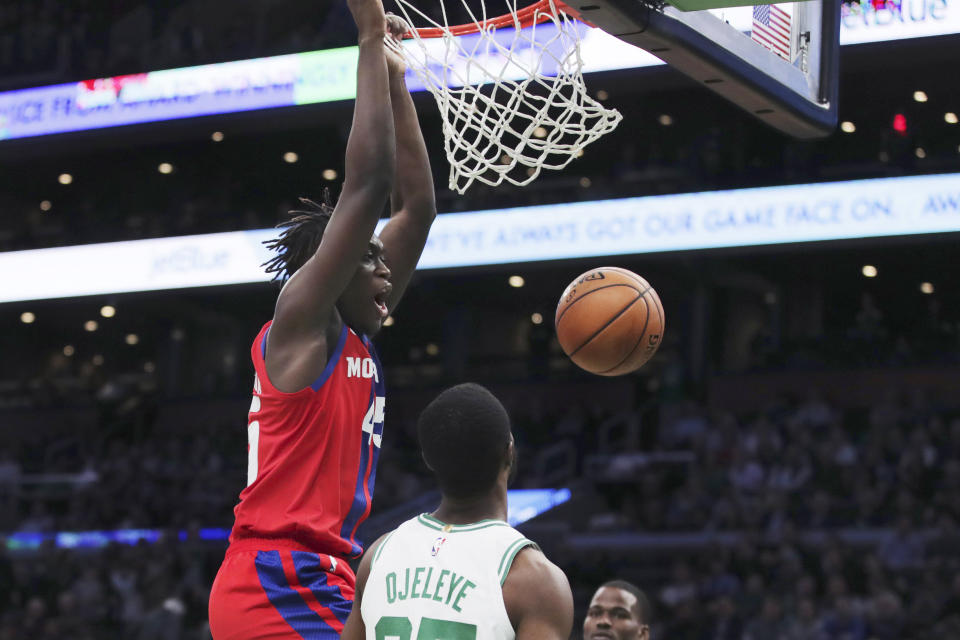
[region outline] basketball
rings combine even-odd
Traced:
[[[591,373],[606,376],[617,376],[635,371],[653,356],[661,341],[665,325],[664,309],[658,295],[645,279],[628,270],[615,267],[599,267],[580,275],[568,285],[561,296],[556,312],[555,324],[558,341],[565,354],[578,366]]]

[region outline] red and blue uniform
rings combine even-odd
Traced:
[[[382,434],[385,396],[383,371],[371,342],[345,325],[320,377],[308,387],[293,393],[280,392],[272,385],[266,372],[265,349],[271,323],[265,324],[250,348],[256,374],[248,422],[248,485],[240,494],[227,553],[213,586],[210,599],[210,625],[214,640],[238,640],[294,638],[315,639],[338,638],[353,602],[355,577],[347,561],[363,553],[356,531],[370,511]]]

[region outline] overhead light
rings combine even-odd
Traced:
[[[173,165],[167,162],[163,162],[158,165],[158,171],[162,174],[168,174],[172,173],[173,169]]]
[[[333,169],[327,169],[322,172],[322,176],[324,180],[331,181],[336,180],[338,176],[338,172]]]
[[[658,118],[659,124],[663,126],[671,126],[674,122],[673,117],[667,114],[661,114]]]
[[[533,135],[538,138],[545,138],[548,132],[546,128],[541,126],[537,126],[533,131]]]
[[[92,363],[96,366],[100,366],[104,363],[104,359],[103,355],[99,354],[95,354],[92,359]]]
[[[383,325],[385,327],[393,326],[395,323],[394,317],[391,315],[384,320]]]
[[[928,101],[928,97],[926,93],[922,90],[918,90],[913,93],[913,98],[916,102],[920,103],[924,103]]]
[[[300,159],[297,153],[292,151],[288,151],[283,154],[283,160],[288,163],[295,163]]]
[[[97,321],[93,320],[89,320],[84,323],[84,329],[88,332],[93,332],[97,330],[99,325]]]
[[[509,285],[514,288],[520,288],[524,286],[525,282],[524,278],[519,275],[511,275],[508,280]]]
[[[170,336],[173,340],[178,342],[184,340],[186,336],[185,331],[179,327],[175,327],[171,332]]]
[[[105,305],[101,307],[100,312],[101,316],[105,318],[111,318],[115,316],[117,310],[113,306],[109,305]]]
[[[543,320],[542,314],[536,312],[531,315],[530,319],[533,324],[538,325],[542,324]]]
[[[922,293],[926,294],[930,294],[934,293],[934,285],[929,282],[922,282],[920,285],[920,289]]]
[[[211,135],[211,140],[215,142],[219,142],[223,141],[224,137],[224,133],[220,131],[214,131]]]
[[[52,202],[49,200],[42,200],[39,206],[40,210],[46,212],[51,210],[52,208]]]
[[[35,314],[29,311],[26,311],[21,314],[20,318],[21,322],[25,324],[29,324],[33,323],[36,319]]]
[[[139,337],[135,333],[130,333],[125,336],[125,341],[127,345],[136,345],[139,341]]]
[[[592,184],[592,180],[588,177],[582,177],[579,181],[580,186],[583,188],[589,188]]]
[[[840,126],[841,130],[846,133],[852,133],[856,131],[856,127],[854,123],[850,121],[843,121]]]
[[[868,278],[872,278],[877,276],[878,272],[877,267],[868,264],[863,266],[861,271],[863,275]]]
[[[921,159],[926,158],[926,154],[925,150],[921,147],[917,147],[915,150],[915,154],[917,158]]]
[[[609,93],[605,90],[601,89],[596,92],[596,96],[598,100],[605,100],[609,98]]]
[[[584,153],[584,148],[583,150],[582,148],[577,151],[576,156],[578,158],[583,157]]]
[[[155,368],[155,364],[151,361],[148,361],[144,363],[143,368],[145,372],[150,373],[154,372],[156,367]]]
[[[63,185],[70,185],[73,181],[73,176],[68,173],[63,173],[58,176],[58,182]]]
[[[73,356],[75,353],[75,349],[73,345],[68,344],[64,346],[62,352],[64,356],[69,357]]]
[[[430,356],[435,356],[439,354],[439,348],[437,344],[433,343],[428,343],[425,348],[426,353]]]
[[[958,117],[956,113],[952,112],[948,112],[944,114],[944,119],[946,123],[951,124],[958,124]]]

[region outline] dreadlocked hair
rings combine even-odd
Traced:
[[[308,198],[298,198],[303,208],[289,211],[290,219],[276,226],[283,229],[278,237],[262,242],[266,247],[277,254],[262,265],[268,273],[274,273],[273,281],[286,282],[317,250],[333,211],[329,190],[324,189],[322,202],[318,203]]]

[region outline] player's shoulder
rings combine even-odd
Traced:
[[[522,548],[517,554],[502,587],[503,599],[508,615],[516,630],[524,618],[537,617],[555,620],[551,624],[562,626],[573,619],[573,598],[568,579],[562,570],[547,558],[545,554],[535,545],[529,545]]]
[[[548,559],[541,549],[535,544],[524,538],[525,545],[519,550],[514,558],[504,583],[505,589],[509,585],[513,585],[534,588],[538,585],[542,585],[547,588],[561,587],[569,590],[569,583],[564,573],[558,566]]]

